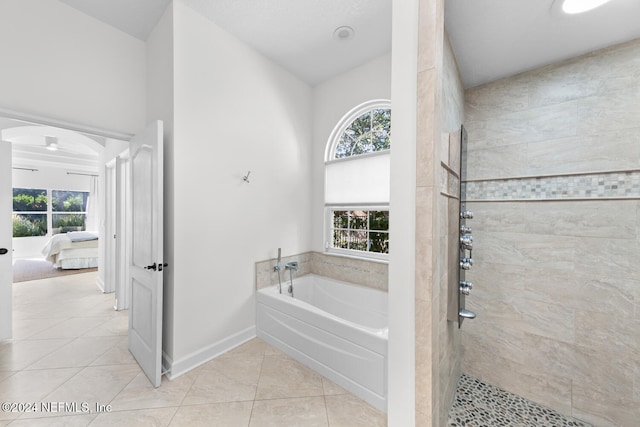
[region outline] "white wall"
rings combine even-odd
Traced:
[[[0,109],[56,121],[66,122],[84,127],[103,129],[112,132],[134,134],[145,126],[145,43],[57,1],[43,0],[2,0],[0,4],[0,54],[2,61],[0,68]],[[113,157],[105,154],[101,164]],[[99,281],[105,272],[101,271]]]
[[[173,285],[174,291],[173,360],[177,365],[211,355],[232,337],[247,337],[255,331],[255,262],[276,256],[278,247],[282,247],[284,256],[310,250],[311,177],[309,173],[311,136],[311,88],[242,43],[190,8],[176,0],[174,7],[174,92],[173,177],[167,177],[175,187]],[[250,184],[243,182],[241,177],[251,170]]]
[[[395,218],[402,220],[390,220],[391,249],[389,259],[389,349],[388,384],[388,423],[390,427],[415,425],[416,420],[415,335],[416,325],[415,321],[416,227],[416,145],[417,74],[419,1],[415,0],[393,1],[392,84],[392,132],[393,148],[391,154],[391,189],[390,208]]]
[[[17,188],[54,189],[88,192],[90,188],[89,184],[91,179],[87,176],[75,175],[67,175],[67,168],[43,167],[38,166],[36,172],[14,169],[12,173],[12,187]],[[51,237],[43,236],[45,237],[31,237],[13,238],[13,258],[20,258],[43,257],[41,251]]]
[[[162,120],[164,135],[164,229],[164,261],[170,265],[164,269],[163,315],[163,351],[166,358],[173,359],[174,294],[174,195],[174,173],[173,115],[173,103],[174,83],[173,70],[174,66],[173,49],[173,4],[171,3],[150,35],[147,41],[146,62],[147,77],[146,79],[147,91],[146,123],[150,123],[154,120]],[[171,361],[165,361],[167,368]]]
[[[313,90],[313,131],[312,164],[311,168],[312,178],[312,214],[311,218],[312,240],[312,250],[324,252],[323,238],[324,182],[324,156],[326,146],[329,136],[340,119],[354,107],[366,101],[374,99],[391,99],[391,54],[388,53],[354,69],[318,85]]]
[[[14,169],[12,173],[13,185],[14,188],[44,188],[59,189],[75,191],[89,191],[90,181],[90,177],[83,175],[71,175],[67,174],[67,168],[45,167],[37,166],[37,172],[33,172],[24,170]]]
[[[2,0],[0,4],[0,55],[2,62],[0,69],[0,108],[112,131],[135,133],[144,126],[145,66],[145,43],[57,1],[45,0]]]

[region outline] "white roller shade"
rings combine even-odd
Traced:
[[[378,203],[385,204],[389,203],[390,187],[390,156],[388,152],[369,156],[357,157],[326,163],[325,203],[329,204]]]

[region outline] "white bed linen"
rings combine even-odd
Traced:
[[[57,266],[58,268],[65,269],[80,269],[93,268],[98,267],[98,257],[94,258],[75,258],[64,260],[59,260]]]
[[[42,251],[48,261],[52,262],[56,268],[81,268],[79,267],[69,267],[72,265],[77,265],[83,263],[81,260],[75,263],[70,260],[77,259],[85,259],[98,258],[98,240],[94,240],[78,242],[71,242],[66,234],[54,235]]]

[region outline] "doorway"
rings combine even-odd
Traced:
[[[97,198],[101,204],[99,224],[100,271],[107,273],[97,280],[98,287],[105,293],[124,290],[124,294],[131,295],[129,312],[127,316],[127,347],[155,388],[160,386],[162,374],[162,324],[163,270],[168,265],[163,259],[163,122],[154,120],[140,133],[130,138],[131,158],[129,162],[127,151],[129,142],[102,137],[100,162],[104,167],[99,168],[101,183],[109,175],[108,185],[101,184]],[[49,149],[52,141],[55,146],[54,152],[59,149],[60,139],[47,134],[66,130],[52,125],[32,124],[31,132],[39,132],[44,142],[37,149]],[[9,331],[1,340],[10,339],[12,309],[10,305],[0,316],[0,330]],[[52,193],[47,190],[38,196],[40,203],[47,205],[46,230],[50,229],[51,219],[47,216],[52,213]],[[0,210],[5,209],[11,193],[11,180],[5,180],[0,187]],[[7,155],[1,158],[4,169],[12,169],[11,159]],[[10,136],[9,128],[2,131],[2,137],[10,141],[18,139]],[[5,235],[0,235],[0,246],[11,239],[4,228]],[[79,247],[65,247],[66,253],[76,255]],[[77,132],[67,128],[67,132],[94,137],[93,133]],[[125,284],[119,287],[115,286],[116,279],[125,277]],[[10,282],[0,283],[0,289],[12,288]],[[10,147],[11,143],[3,141],[1,145],[4,152]],[[63,240],[73,233],[89,234],[85,231],[76,230],[65,235]],[[46,246],[54,246],[54,235]],[[124,236],[131,236],[129,246]],[[0,270],[0,278],[5,279],[6,275]],[[126,267],[130,267],[130,275],[126,275]],[[40,236],[49,234],[40,230]],[[21,131],[25,130],[21,126],[15,126]],[[120,308],[117,302],[113,308]],[[130,300],[120,297],[123,302]],[[18,213],[14,212],[12,218],[16,217]]]
[[[117,280],[126,274],[115,270],[127,264],[123,261],[116,262],[106,249],[106,224],[114,221],[106,206],[107,192],[105,185],[105,164],[128,147],[127,141],[72,128],[63,127],[44,121],[0,116],[0,137],[10,143],[9,156],[3,156],[3,169],[10,173],[0,194],[8,202],[13,228],[9,233],[9,244],[2,244],[11,248],[4,266],[2,288],[12,288],[11,271],[17,262],[23,267],[36,266],[39,270],[26,275],[26,279],[42,279],[46,277],[91,271],[92,267],[97,267],[94,283],[101,291],[114,297]],[[0,324],[4,332],[0,339],[11,338],[11,303],[3,312]],[[109,196],[114,213],[126,207],[116,204],[127,199],[116,194]],[[82,241],[70,243],[66,238],[73,234]],[[115,297],[112,306],[122,310],[127,307],[117,307]],[[124,256],[126,252],[121,250],[115,252]],[[5,289],[3,295],[12,294]],[[117,191],[114,186],[108,191]]]

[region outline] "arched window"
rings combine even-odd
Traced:
[[[386,258],[389,250],[389,201],[390,175],[389,156],[391,145],[391,112],[389,100],[372,100],[359,105],[350,111],[339,121],[328,140],[325,156],[325,179],[326,251],[375,258]]]
[[[347,113],[337,124],[328,141],[326,156],[327,161],[387,150],[390,150],[391,124],[391,106],[389,100],[372,100],[359,105]]]

